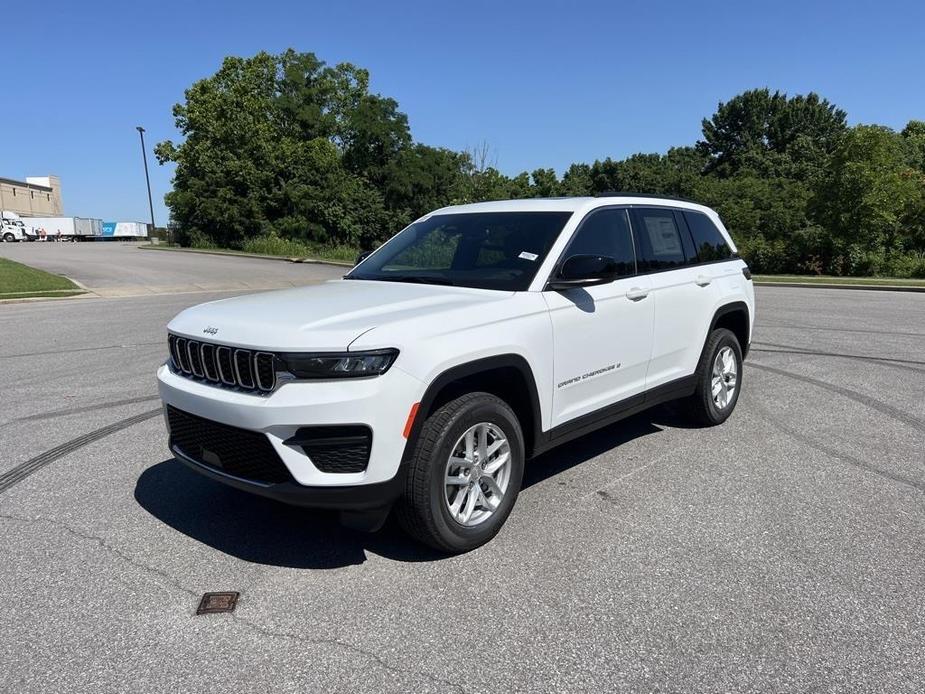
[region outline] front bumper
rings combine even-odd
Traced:
[[[270,395],[259,395],[226,389],[192,380],[176,373],[165,363],[157,372],[160,397],[165,405],[202,418],[264,435],[295,481],[272,484],[236,477],[191,458],[172,445],[172,453],[182,462],[216,480],[253,493],[294,504],[324,508],[357,509],[368,508],[394,500],[401,481],[397,473],[405,450],[404,426],[411,406],[420,400],[424,387],[420,381],[394,366],[385,374],[376,378],[286,383]],[[373,432],[368,463],[363,472],[337,473],[325,472],[316,467],[301,448],[286,443],[302,427],[318,425],[355,425],[366,425]]]
[[[241,490],[292,505],[343,511],[370,511],[391,505],[402,494],[402,480],[399,474],[384,482],[346,486],[309,487],[294,483],[264,484],[227,474],[194,460],[172,445],[171,451],[177,460],[181,461],[194,470],[212,479]]]

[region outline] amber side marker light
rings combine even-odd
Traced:
[[[232,612],[235,608],[239,596],[239,592],[208,592],[203,595],[196,612],[197,615],[228,612]]]
[[[413,404],[409,412],[403,432],[403,437],[408,439],[410,435],[420,404],[419,402]]]

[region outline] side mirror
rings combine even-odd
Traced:
[[[354,266],[358,265],[371,255],[373,251],[362,251],[356,258]]]
[[[604,284],[614,281],[618,273],[618,265],[614,258],[605,256],[585,255],[575,255],[568,258],[561,267],[556,277],[550,280],[547,285],[547,289],[558,290]]]

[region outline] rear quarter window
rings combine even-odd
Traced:
[[[691,234],[699,263],[725,260],[732,258],[734,254],[720,231],[709,217],[703,213],[685,210],[683,214]]]

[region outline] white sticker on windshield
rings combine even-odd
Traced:
[[[539,255],[525,251],[524,251],[519,254],[518,258],[532,261],[536,261]]]

